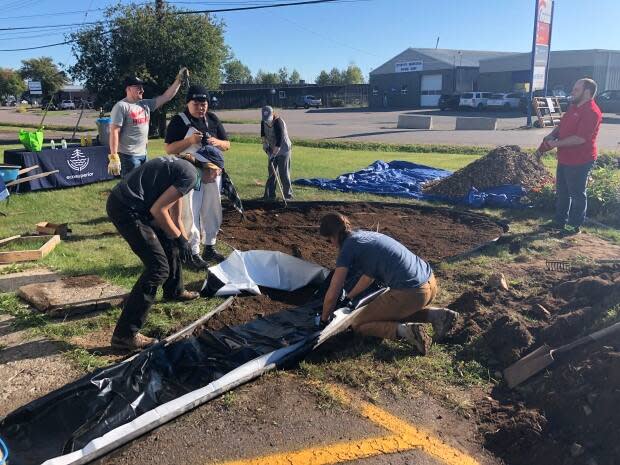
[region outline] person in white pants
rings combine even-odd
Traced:
[[[188,89],[186,110],[172,117],[166,132],[165,147],[167,154],[191,153],[200,161],[209,162],[216,166],[220,171],[224,169],[224,161],[223,152],[230,148],[227,134],[218,117],[212,112],[208,111],[209,96],[206,88],[200,85],[193,85]],[[221,187],[221,175],[218,175],[213,183],[202,183],[200,189],[188,195],[189,199],[184,203],[189,205],[183,217],[190,235],[189,240],[192,251],[191,267],[205,269],[210,261],[220,262],[225,258],[215,250],[216,239],[222,220],[222,212],[220,191]],[[205,246],[201,257],[200,250],[201,242]]]

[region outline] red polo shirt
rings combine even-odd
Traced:
[[[570,105],[560,122],[559,131],[559,139],[561,140],[572,135],[576,135],[586,140],[583,144],[567,147],[558,147],[557,154],[558,162],[565,165],[579,165],[594,161],[597,159],[597,147],[596,140],[601,122],[602,118],[601,111],[593,99],[579,106],[575,105]]]

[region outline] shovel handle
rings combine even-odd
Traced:
[[[576,341],[562,346],[552,351],[554,354],[558,354],[565,353],[573,349],[582,345],[602,339],[610,335],[620,331],[620,322],[617,323],[576,340]]]

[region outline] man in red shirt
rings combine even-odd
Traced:
[[[597,149],[596,140],[602,118],[601,112],[594,100],[598,86],[595,81],[585,77],[575,83],[571,93],[571,104],[562,118],[559,125],[549,135],[544,138],[543,143],[548,149],[557,148],[557,154],[558,162],[556,176],[556,213],[552,226],[570,234],[578,234],[585,219],[587,206],[587,197],[586,186],[589,173],[597,157]]]

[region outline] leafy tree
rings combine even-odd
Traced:
[[[345,83],[345,79],[342,72],[337,68],[335,66],[329,73],[330,80],[330,84],[337,85],[343,84]]]
[[[250,69],[239,60],[237,59],[233,59],[224,64],[224,79],[226,83],[234,83],[247,84],[252,83],[253,79]]]
[[[342,74],[343,74],[345,84],[362,84],[365,82],[363,74],[361,69],[357,66],[351,63],[347,68]]]
[[[61,71],[53,61],[51,57],[41,57],[26,60],[22,60],[22,66],[19,71],[19,73],[23,79],[28,79],[37,81],[41,81],[42,91],[44,96],[49,97],[53,95],[61,89],[63,85],[67,84],[69,81],[65,73]]]
[[[289,75],[288,71],[286,67],[281,67],[278,71],[278,75],[281,83],[288,83],[289,81]]]
[[[77,63],[69,69],[72,76],[83,81],[88,89],[97,95],[96,103],[100,105],[113,103],[124,97],[123,79],[129,74],[136,74],[147,82],[146,96],[154,96],[162,94],[172,82],[181,66],[187,66],[190,71],[190,81],[214,88],[220,85],[222,65],[230,53],[224,41],[223,22],[213,20],[208,14],[174,14],[179,10],[165,2],[156,12],[155,5],[118,5],[108,8],[104,13],[107,23],[105,27],[101,24],[73,33],[70,37],[76,41],[71,47]],[[177,101],[166,104],[151,122],[158,124],[160,135],[164,136],[167,110],[180,106],[181,99],[177,96]]]
[[[299,84],[299,83],[301,79],[300,75],[298,71],[294,69],[290,75],[290,76],[289,80],[291,84]]]
[[[259,70],[256,75],[255,79],[255,83],[269,85],[276,85],[281,83],[280,75],[276,73],[269,72],[265,72],[261,70]]]
[[[21,77],[18,72],[9,68],[0,68],[0,96],[4,97],[11,95],[17,98],[26,90],[26,85]]]
[[[317,78],[315,79],[315,83],[318,85],[328,85],[331,83],[330,79],[330,75],[324,70],[322,70]]]

